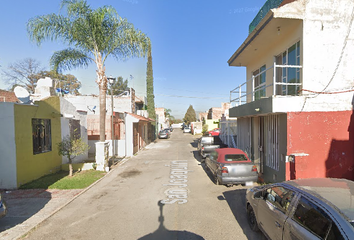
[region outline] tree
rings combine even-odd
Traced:
[[[55,81],[55,88],[59,88],[63,90],[67,91],[71,94],[76,95],[80,95],[79,90],[81,87],[81,82],[73,75],[69,74],[63,75],[65,74],[58,73],[52,70],[53,71],[42,71],[37,74],[36,73],[36,78],[39,79],[47,77],[49,77]]]
[[[149,118],[154,119],[156,119],[155,105],[154,100],[154,96],[153,77],[152,58],[151,49],[151,45],[148,52],[147,71],[146,85],[147,89],[147,109],[149,116]],[[156,124],[154,121],[152,124]]]
[[[116,80],[112,86],[113,91],[113,95],[117,95],[125,91],[129,90],[128,84],[128,80],[123,81],[123,77],[119,76],[117,80],[117,82]],[[111,88],[107,89],[107,94],[110,95],[111,95]]]
[[[168,118],[170,123],[172,123],[175,119],[171,114],[171,109],[165,109],[165,117]]]
[[[188,124],[192,123],[190,122],[195,122],[196,120],[196,115],[195,110],[194,110],[192,105],[190,105],[183,119],[184,122]]]
[[[58,144],[58,153],[60,156],[64,156],[68,158],[69,164],[69,176],[73,176],[73,171],[72,162],[76,156],[78,156],[84,153],[89,149],[89,146],[80,138],[71,137],[68,135],[59,143]]]
[[[36,74],[44,69],[40,66],[40,62],[32,58],[28,58],[21,60],[17,61],[14,63],[10,63],[8,67],[8,70],[3,70],[2,73],[3,74],[5,78],[5,82],[6,82],[14,86],[21,86],[28,90],[30,93],[34,93],[37,81]]]
[[[68,45],[68,48],[54,53],[50,60],[51,69],[57,72],[79,67],[87,67],[91,62],[96,64],[97,83],[99,87],[100,123],[100,142],[105,141],[106,94],[107,88],[107,78],[105,72],[105,62],[110,55],[117,60],[127,59],[133,57],[145,57],[150,45],[150,40],[145,34],[138,30],[124,18],[120,17],[114,8],[110,6],[106,6],[95,9],[91,9],[87,2],[83,0],[62,0],[62,8],[66,7],[66,14],[61,15],[51,14],[40,16],[30,19],[26,26],[31,40],[35,42],[39,45],[45,40],[60,41]]]

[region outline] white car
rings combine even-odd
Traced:
[[[184,126],[183,132],[186,133],[191,133],[191,128],[186,126],[185,128]]]

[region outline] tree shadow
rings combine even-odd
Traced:
[[[234,216],[247,239],[252,240],[264,240],[267,238],[260,232],[255,232],[250,228],[247,217],[246,206],[246,198],[245,200],[246,193],[246,189],[235,189],[237,190],[232,190],[223,192],[223,195],[218,196],[219,201],[220,200],[226,200]]]
[[[6,203],[7,207],[7,215],[0,219],[0,233],[7,230],[12,228],[24,222],[28,219],[32,217],[42,209],[44,208],[46,204],[50,201],[51,197],[51,193],[46,191],[45,189],[33,189],[29,190],[18,190],[3,192],[2,195]]]
[[[158,203],[160,214],[158,220],[160,224],[157,230],[152,233],[151,233],[140,238],[137,240],[159,240],[176,239],[180,239],[185,240],[183,239],[194,240],[203,240],[204,238],[194,233],[186,231],[180,231],[170,230],[166,229],[163,223],[164,223],[163,209],[164,205],[161,201],[158,201]]]

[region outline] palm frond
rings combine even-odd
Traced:
[[[68,70],[79,67],[87,67],[89,63],[93,62],[93,59],[83,52],[75,49],[69,48],[68,49],[57,51],[54,53],[50,60],[50,65],[52,69],[56,72],[61,72],[65,70]]]

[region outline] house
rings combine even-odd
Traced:
[[[10,102],[0,102],[0,109],[1,114],[0,123],[0,150],[1,154],[0,159],[0,189],[15,189],[24,184],[43,176],[61,170],[62,157],[58,155],[57,145],[61,140],[61,125],[60,102],[59,97],[53,96],[31,104],[22,104]]]
[[[230,107],[230,103],[221,103],[222,107],[218,108],[219,107],[214,107],[210,108],[208,112],[207,119],[218,119],[220,120],[222,116],[224,116],[228,117],[229,115],[229,111],[228,111]]]
[[[7,91],[5,90],[1,90],[0,88],[0,102],[14,102],[18,103],[20,102],[19,100],[14,93],[14,92]]]
[[[109,95],[106,96],[106,127],[105,132],[106,138],[106,142],[109,142],[109,156],[116,156],[120,157],[131,156],[144,147],[152,141],[152,134],[148,135],[151,130],[151,123],[155,120],[148,118],[147,110],[142,110],[144,105],[144,101],[135,95],[135,90],[131,88],[129,91],[126,91],[119,95],[113,97]],[[96,143],[99,142],[99,126],[100,121],[99,110],[99,97],[94,95],[79,95],[81,96],[65,95],[64,99],[73,104],[78,111],[87,111],[87,129],[88,143],[90,147],[89,152],[90,156],[96,154]]]
[[[354,179],[354,148],[353,85],[354,73],[352,66],[354,59],[354,31],[353,16],[354,2],[350,0],[268,0],[251,23],[248,36],[228,61],[229,66],[246,67],[247,80],[240,80],[241,84],[230,92],[232,107],[229,111],[230,117],[237,117],[237,146],[246,152],[259,167],[260,172],[266,182],[275,182],[292,179],[315,177],[330,177]]]
[[[168,118],[166,118],[165,112],[165,108],[161,107],[159,108],[155,108],[156,116],[158,125],[157,126],[157,131],[159,131],[165,128],[168,128],[170,126]]]

